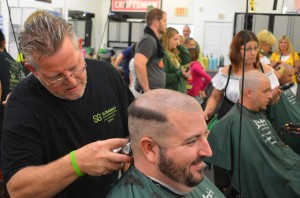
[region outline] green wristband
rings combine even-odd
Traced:
[[[84,176],[84,173],[81,172],[76,161],[75,155],[75,151],[72,151],[70,154],[70,155],[72,166],[77,176],[82,177],[80,176]]]

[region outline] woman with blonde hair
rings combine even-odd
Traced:
[[[280,38],[278,44],[275,51],[272,55],[270,59],[272,68],[276,68],[279,64],[284,63],[291,65],[294,69],[294,73],[295,73],[299,72],[300,66],[299,56],[297,52],[295,51],[294,50],[293,46],[288,36],[284,35],[281,37]],[[296,77],[294,74],[293,78],[293,82],[296,83],[297,83]]]
[[[184,46],[180,45],[180,37],[179,32],[175,29],[171,27],[168,27],[166,33],[161,36],[162,46],[164,50],[164,55],[163,59],[165,74],[166,72],[166,88],[186,93],[186,82],[184,81],[190,77],[190,73],[187,71],[188,66],[187,66],[191,61],[189,54],[189,52]]]
[[[276,38],[270,31],[263,29],[265,30],[260,31],[257,35],[258,43],[260,50],[260,62],[266,64],[270,65],[270,58],[273,52],[272,53],[272,48],[276,42]]]

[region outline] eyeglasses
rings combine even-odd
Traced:
[[[48,86],[59,86],[63,84],[69,77],[77,77],[81,74],[83,73],[87,66],[86,62],[84,60],[84,66],[77,69],[70,74],[66,77],[59,78],[50,82],[47,82],[38,71],[36,71],[37,73],[45,83]]]
[[[247,52],[253,52],[251,51],[257,52],[259,48],[257,46],[253,48],[245,48],[241,47],[241,49],[246,51]]]

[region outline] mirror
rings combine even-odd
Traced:
[[[252,13],[248,15],[248,25],[247,29],[252,31],[256,34],[262,30],[262,29],[266,29],[273,33],[277,39],[284,35],[286,35],[290,38],[293,45],[295,51],[300,52],[300,26],[297,24],[300,24],[300,15],[294,14],[260,14]],[[234,23],[234,35],[243,29],[245,24],[246,18],[246,13],[236,13]],[[273,50],[276,46],[276,43],[273,48]]]

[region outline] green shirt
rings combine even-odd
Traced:
[[[157,183],[153,181],[138,170],[132,165],[128,170],[119,180],[114,186],[112,190],[108,196],[108,198],[214,198],[225,197],[205,176],[202,182],[195,187],[193,191],[185,195],[178,195]]]
[[[178,49],[180,53],[179,55],[181,60],[180,65],[181,66],[176,67],[172,62],[169,55],[165,50],[164,52],[164,56],[163,61],[164,65],[164,69],[166,76],[166,84],[165,88],[177,91],[184,93],[186,93],[186,80],[182,73],[181,68],[186,68],[186,65],[190,63],[191,61],[188,49],[182,46],[177,46],[177,50]]]
[[[295,96],[290,89],[288,89],[281,94],[280,99],[276,104],[269,106],[266,112],[267,117],[271,123],[278,135],[283,139],[285,143],[291,147],[294,151],[300,155],[300,136],[291,135],[287,134],[283,130],[281,135],[281,127],[286,124],[288,123],[299,124],[300,122],[300,104],[297,100]]]
[[[264,198],[267,197],[300,197],[300,157],[282,142],[263,113],[261,112],[254,112],[243,107],[243,113],[241,133],[241,142],[239,145],[239,129],[241,104],[236,104],[224,117],[215,124],[211,130],[208,140],[211,146],[213,152],[213,156],[204,160],[206,162],[224,168],[232,173],[232,179],[231,184],[235,189],[239,191],[239,184],[238,167],[240,167],[240,173],[241,193],[243,197],[255,198],[260,197]],[[237,159],[240,151],[240,160]]]

